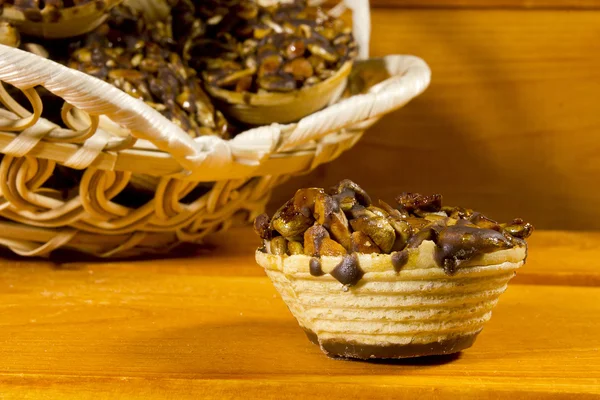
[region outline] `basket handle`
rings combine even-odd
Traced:
[[[420,94],[428,87],[431,77],[431,72],[427,64],[419,57],[404,55],[395,55],[377,59],[371,59],[357,62],[354,68],[360,68],[360,63],[373,63],[380,62],[384,63],[391,77],[384,81],[372,87],[367,94],[355,95],[308,116],[296,123],[283,127],[282,139],[277,150],[282,153],[310,141],[319,139],[330,133],[350,127],[360,122],[368,121],[401,107]]]
[[[134,137],[150,141],[160,150],[170,153],[184,169],[191,170],[206,158],[202,144],[194,141],[187,133],[139,99],[135,99],[110,84],[81,72],[64,66],[52,61],[27,52],[0,44],[0,80],[8,83],[22,90],[26,90],[41,85],[70,104],[92,115],[105,115],[117,123],[128,129]]]

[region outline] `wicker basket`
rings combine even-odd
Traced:
[[[263,211],[273,187],[293,175],[307,172],[334,159],[357,142],[365,130],[385,114],[399,108],[426,89],[430,79],[429,67],[420,59],[412,56],[393,56],[356,62],[353,70],[367,72],[385,68],[390,76],[361,94],[346,98],[295,123],[284,125],[274,124],[249,130],[228,141],[209,136],[193,139],[182,130],[147,105],[102,81],[26,52],[0,45],[0,80],[19,89],[31,103],[29,111],[18,103],[0,86],[0,150],[3,154],[0,164],[0,244],[23,256],[42,256],[62,247],[102,257],[123,256],[167,250],[182,242],[198,242],[208,235],[226,229],[236,221],[248,221]],[[127,207],[112,201],[138,173],[152,177],[153,197],[140,207]],[[59,165],[84,171],[76,195],[65,201],[44,185],[55,173]],[[37,91],[41,86],[63,99],[62,118],[67,129],[40,117],[44,104]],[[348,0],[348,5],[355,8],[355,33],[365,55],[368,49],[368,18]],[[192,190],[203,182],[210,183],[209,191],[191,199]],[[360,76],[353,73],[349,77],[351,87]]]

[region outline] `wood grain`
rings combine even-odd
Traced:
[[[528,241],[529,245],[528,258],[525,267],[521,269],[513,281],[515,283],[554,285],[587,286],[593,286],[600,287],[600,237],[600,232],[579,233],[563,231],[537,231]]]
[[[424,0],[371,0],[370,2],[372,7],[411,8],[469,8],[492,9],[504,8],[517,9],[563,9],[567,10],[574,9],[595,9],[600,8],[600,1],[596,0]]]
[[[139,269],[160,275],[167,274],[184,276],[191,275],[204,276],[262,277],[265,273],[254,263],[254,252],[261,242],[253,232],[251,227],[233,228],[226,232],[211,237],[204,246],[183,248],[172,254],[170,258],[158,259],[120,259],[107,261],[103,260],[74,260],[72,254],[54,257],[50,260],[34,260],[18,258],[7,251],[0,255],[0,271],[17,271],[45,268],[51,270],[66,271],[87,269],[104,274],[123,274],[132,269]],[[600,232],[536,231],[528,240],[529,246],[527,263],[518,273],[512,282],[516,283],[540,285],[600,286]]]
[[[427,394],[434,388],[442,394],[454,393],[474,398],[490,391],[497,396],[518,394],[519,398],[534,398],[546,393],[600,393],[600,338],[595,318],[600,310],[600,288],[581,288],[513,285],[502,299],[493,318],[474,347],[456,358],[403,362],[393,364],[344,362],[327,359],[317,348],[308,342],[266,278],[260,277],[210,277],[164,273],[155,274],[139,269],[101,273],[92,269],[76,271],[54,271],[42,268],[19,272],[3,281],[0,324],[3,334],[0,350],[0,390],[18,398],[34,387],[40,395],[89,394],[144,393],[156,399],[168,393],[176,398],[211,394],[215,397],[234,398],[236,390],[244,390],[252,398],[278,398],[281,389],[289,394],[328,395],[343,399],[348,390],[363,389],[362,398],[400,393]]]
[[[528,240],[528,256],[526,264],[511,282],[515,283],[541,285],[600,286],[600,232],[544,231],[537,230]],[[201,266],[201,274],[212,275],[263,276],[262,270],[254,266],[253,253],[260,243],[256,236],[248,226],[234,229],[211,238],[209,244],[213,251],[205,250],[204,255],[211,254],[211,259],[199,259],[194,261],[194,266]],[[169,260],[162,261],[148,261],[143,264],[153,268],[172,268]],[[111,262],[93,264],[98,268],[119,268],[137,264],[124,264]],[[66,268],[85,265],[81,264],[66,263],[61,265]],[[234,260],[244,260],[236,264]],[[219,264],[215,266],[217,259]]]
[[[125,273],[133,268],[157,274],[178,274],[185,277],[190,274],[207,277],[213,276],[262,277],[265,273],[254,263],[254,252],[261,243],[250,227],[239,227],[211,237],[204,246],[183,248],[172,254],[170,258],[158,259],[120,259],[107,261],[103,260],[73,260],[72,255],[54,257],[50,260],[32,260],[19,258],[5,251],[0,257],[0,270],[24,270],[45,268],[63,271],[90,269],[99,273]],[[532,237],[528,239],[529,246],[527,264],[520,270],[512,282],[517,283],[541,285],[600,286],[600,246],[600,232],[535,231]]]
[[[259,267],[255,266],[249,248],[253,247],[248,228],[237,230],[214,250],[203,250],[203,257],[104,263],[87,262],[54,264],[50,262],[4,260],[0,265],[0,399],[45,398],[101,399],[108,398],[239,398],[283,399],[303,396],[335,398],[377,398],[429,396],[471,398],[540,398],[552,395],[557,398],[589,397],[600,394],[600,325],[596,322],[600,307],[600,283],[586,287],[569,286],[573,275],[597,273],[597,237],[565,232],[536,232],[525,271],[536,268],[538,275],[565,276],[563,283],[526,285],[511,283],[475,346],[457,357],[435,358],[389,363],[347,362],[327,359],[316,346],[309,343]],[[557,257],[556,264],[544,270],[541,263]]]
[[[520,216],[545,229],[600,229],[600,208],[592,205],[600,204],[600,157],[600,114],[597,110],[600,97],[600,12],[464,10],[373,10],[372,53],[376,56],[393,53],[419,55],[430,64],[433,72],[432,85],[422,96],[370,129],[356,147],[335,161],[306,176],[294,179],[276,191],[273,197],[273,206],[282,204],[300,186],[328,186],[345,177],[356,180],[376,196],[391,200],[402,190],[444,194],[447,203],[474,207],[502,221]]]

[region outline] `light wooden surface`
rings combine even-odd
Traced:
[[[246,227],[214,240],[216,248],[196,252],[203,257],[165,259],[153,261],[53,263],[3,259],[0,268],[0,399],[220,398],[275,399],[299,398],[358,399],[435,397],[472,398],[568,398],[600,396],[600,301],[599,234],[581,234],[562,232],[536,232],[531,241],[529,260],[504,295],[474,347],[455,357],[385,363],[348,362],[328,359],[306,339],[261,269],[254,264],[252,253],[257,241]]]
[[[600,175],[600,11],[430,10],[374,9],[372,54],[376,56],[393,53],[415,54],[426,60],[432,68],[432,85],[423,95],[370,129],[356,146],[337,160],[308,175],[292,180],[275,192],[272,204],[281,204],[300,186],[332,184],[343,178],[350,178],[365,186],[374,196],[392,200],[400,191],[418,191],[444,194],[448,204],[471,206],[504,221],[520,215],[544,229],[600,229],[600,187],[597,183]]]
[[[522,9],[596,9],[600,8],[600,0],[370,0],[370,4],[374,7],[417,8],[471,8],[486,9],[499,8]]]

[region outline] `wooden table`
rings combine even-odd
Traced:
[[[457,356],[395,362],[355,362],[327,359],[304,335],[253,258],[256,241],[249,229],[237,229],[216,240],[214,250],[201,250],[202,256],[147,261],[58,263],[4,258],[0,267],[0,398],[96,399],[112,398],[239,398],[283,399],[287,398],[334,399],[415,398],[419,396],[481,398],[541,398],[550,394],[560,397],[600,395],[600,233],[536,232],[531,241],[528,265],[514,279],[474,347]]]

